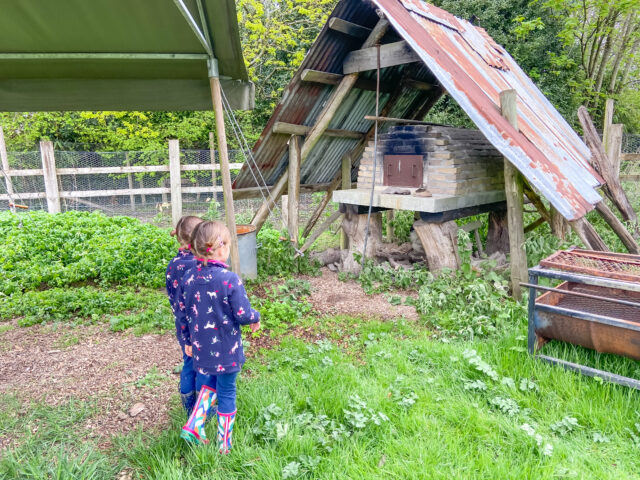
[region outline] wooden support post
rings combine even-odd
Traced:
[[[489,256],[497,252],[504,253],[506,256],[509,252],[509,236],[507,214],[507,210],[501,209],[503,210],[495,210],[490,212],[488,218],[488,230],[486,244],[486,252]]]
[[[517,300],[521,300],[521,283],[526,283],[528,276],[526,253],[524,247],[523,202],[523,182],[518,170],[505,157],[504,164],[505,188],[507,204],[507,213],[510,248],[511,285],[513,297]],[[500,103],[502,114],[511,124],[514,128],[518,129],[517,94],[516,90],[508,90],[500,92]]]
[[[388,210],[385,212],[386,218],[386,242],[393,243],[396,239],[394,229],[393,222],[395,218],[396,212],[395,210]]]
[[[363,255],[369,258],[374,256],[382,244],[382,225],[380,212],[372,213],[370,218],[369,229],[369,235],[367,241],[367,252],[364,252],[364,243],[368,214],[352,213],[348,209],[342,220],[342,228],[349,237],[349,248],[343,262],[343,271],[351,273],[358,274],[361,270],[361,262],[356,260],[354,254]]]
[[[182,216],[182,192],[181,181],[180,158],[180,153],[179,140],[175,139],[171,139],[168,141],[169,147],[169,156],[170,178],[171,199],[172,219],[173,226],[175,227]]]
[[[566,221],[562,215],[552,206],[550,206],[550,210],[551,220],[550,225],[552,234],[564,242],[567,232],[567,225]]]
[[[358,78],[359,73],[355,72],[344,76],[333,92],[331,96],[318,116],[316,122],[307,135],[300,152],[300,165],[302,166],[315,145],[319,141],[341,104],[353,87]],[[284,172],[274,185],[271,190],[269,198],[260,206],[251,223],[256,226],[256,232],[262,227],[269,213],[269,208],[283,193],[288,181],[288,172]],[[380,41],[389,27],[389,23],[386,19],[382,18],[378,22],[367,39],[363,44],[362,48],[372,47]]]
[[[141,199],[141,203],[143,207],[143,210],[146,203],[146,195],[144,194],[140,194]],[[145,188],[143,178],[140,178],[139,183],[140,189],[144,189]]]
[[[623,124],[614,124],[609,127],[608,142],[606,148],[606,152],[611,164],[612,174],[619,179],[620,175],[620,171],[622,154]]]
[[[3,128],[0,125],[0,159],[2,170],[6,173],[4,174],[7,193],[9,196],[13,196],[14,192],[11,180],[11,178],[8,174],[9,168],[8,158],[4,136]]]
[[[214,134],[213,132],[209,132],[209,145],[210,159],[212,167],[212,187],[217,187],[216,170],[217,170],[216,165],[215,149]],[[216,193],[213,193],[214,197],[213,200],[216,201],[215,197]]]
[[[546,221],[544,217],[541,216],[536,220],[524,228],[524,232],[525,234],[530,232],[534,230],[541,225]]]
[[[225,202],[225,210],[226,222],[231,235],[231,251],[230,253],[232,270],[239,275],[241,274],[240,269],[240,260],[238,248],[237,231],[236,227],[232,188],[229,163],[225,128],[224,121],[224,111],[222,101],[220,82],[219,78],[215,77],[210,77],[210,84],[216,123],[216,131],[220,157],[220,165],[224,198]]]
[[[602,143],[604,147],[606,152],[609,153],[608,146],[609,148],[609,140],[610,128],[612,125],[613,116],[615,103],[613,99],[607,99],[605,105],[605,111],[603,125],[603,134]]]
[[[133,179],[133,174],[128,172],[127,177],[129,190],[133,191],[134,180]],[[130,203],[132,211],[135,212],[136,208],[135,199],[135,195],[131,192],[129,196],[130,200]],[[130,165],[129,156],[129,152],[125,152],[125,164],[128,168]]]
[[[627,230],[624,225],[609,208],[603,200],[595,205],[598,212],[617,235],[630,253],[633,254],[640,254],[640,249],[638,244],[631,234]]]
[[[312,214],[302,234],[302,237],[305,238],[310,234],[321,215],[325,209],[332,196],[332,193],[340,186],[341,182],[341,172],[339,172],[329,186],[325,195],[321,201]]]
[[[40,141],[40,147],[41,157],[43,169],[45,188],[48,210],[48,212],[53,214],[60,213],[61,209],[60,202],[60,198],[57,179],[54,152],[52,141]]]
[[[380,46],[380,68],[406,64],[421,61],[418,55],[404,40],[392,43],[386,44]],[[350,52],[346,57],[343,64],[343,73],[348,74],[372,70],[376,70],[378,63],[378,48],[373,46],[368,48],[364,48]]]
[[[436,275],[444,269],[455,271],[460,267],[460,260],[457,245],[457,235],[458,227],[454,220],[441,223],[429,223],[419,220],[414,223],[414,229],[419,238],[425,252],[428,267],[430,272]]]
[[[603,191],[621,213],[624,220],[638,224],[638,218],[621,186],[619,177],[615,172],[612,164],[608,159],[603,145],[587,110],[583,105],[578,110],[578,116],[584,132],[586,142],[592,153],[591,163],[595,169],[602,177],[606,183],[602,188]]]
[[[342,182],[341,187],[343,190],[350,189],[352,184],[352,177],[351,168],[352,164],[350,155],[346,154],[342,156],[341,165],[341,172]],[[343,229],[340,233],[340,249],[348,249],[348,238]]]
[[[299,230],[299,211],[300,177],[300,139],[297,135],[292,135],[289,141],[288,196],[289,196],[288,213],[288,229],[289,237],[296,248],[298,246]]]

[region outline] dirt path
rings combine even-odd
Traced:
[[[63,404],[71,399],[95,401],[99,412],[84,425],[88,437],[98,439],[101,445],[106,446],[110,437],[118,433],[125,433],[139,427],[149,430],[165,428],[169,421],[168,412],[177,400],[178,375],[176,367],[181,365],[181,352],[173,334],[136,336],[127,332],[112,333],[107,325],[72,327],[60,325],[37,326],[21,328],[14,324],[12,328],[0,334],[0,394],[14,394],[24,401],[44,401],[52,406]],[[381,295],[367,296],[356,282],[339,282],[336,274],[324,269],[321,277],[305,277],[313,286],[310,301],[318,315],[345,315],[386,320],[401,317],[416,319],[417,315],[414,308],[407,306],[393,306]],[[258,338],[252,338],[247,357],[274,342],[266,334]],[[315,332],[291,332],[307,339],[314,338]],[[10,443],[10,439],[0,437],[0,451]],[[135,406],[143,407],[140,412],[131,411]]]

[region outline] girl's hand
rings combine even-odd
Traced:
[[[185,354],[190,357],[192,357],[192,346],[188,345],[185,345]]]
[[[260,329],[261,325],[259,321],[258,322],[250,324],[250,328],[252,332],[255,332]]]

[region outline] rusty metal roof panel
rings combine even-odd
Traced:
[[[549,102],[506,51],[494,42],[484,30],[441,9],[418,0],[373,0],[385,14],[394,28],[409,44],[492,144],[515,165],[518,169],[554,206],[566,218],[571,220],[579,218],[592,209],[601,198],[595,188],[602,184],[602,180],[589,164],[590,152],[575,132]],[[514,88],[518,95],[518,131],[500,115],[499,92]]]

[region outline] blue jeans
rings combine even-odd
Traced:
[[[192,392],[196,390],[196,373],[193,367],[193,361],[192,357],[187,356],[183,350],[183,365],[182,370],[180,374],[180,394],[187,394]]]
[[[239,372],[235,372],[233,373],[214,376],[217,385],[218,407],[218,412],[228,414],[236,412],[236,379]]]

